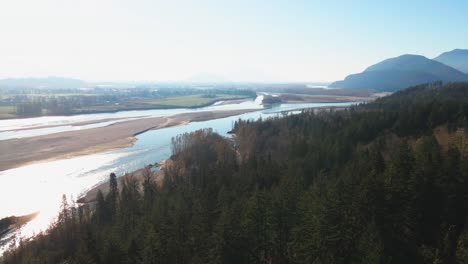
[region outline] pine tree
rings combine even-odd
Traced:
[[[141,264],[153,264],[162,263],[161,259],[161,255],[160,251],[161,243],[157,234],[152,226],[150,226],[150,227],[146,229],[144,240],[144,247],[142,253],[141,260]]]
[[[106,197],[107,208],[108,212],[109,213],[112,220],[114,220],[117,212],[118,204],[118,199],[119,195],[117,179],[115,173],[111,173],[110,175],[109,188],[109,192]]]
[[[96,214],[98,223],[101,224],[106,223],[109,218],[108,209],[108,207],[103,194],[101,190],[100,189],[97,193],[96,198]]]

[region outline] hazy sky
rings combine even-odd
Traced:
[[[362,71],[366,66],[386,58],[406,53],[420,54],[432,58],[442,52],[458,48],[468,48],[468,0],[448,1],[419,0],[391,1],[362,0],[358,1],[309,1],[203,0],[184,1],[170,0],[0,0],[0,78],[50,75],[80,78],[86,80],[182,80],[199,73],[213,73],[234,81],[331,81],[344,78],[347,74]]]

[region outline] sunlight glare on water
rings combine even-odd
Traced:
[[[37,218],[25,226],[22,231],[22,235],[26,236],[45,228],[53,219],[59,210],[62,198],[62,194],[73,195],[75,199],[84,191],[105,179],[110,171],[95,170],[94,168],[100,168],[124,155],[123,153],[105,153],[85,156],[62,160],[34,164],[0,172],[0,181],[5,188],[1,188],[0,199],[2,206],[0,213],[0,219],[7,216],[14,215],[23,215],[38,211],[40,212]]]

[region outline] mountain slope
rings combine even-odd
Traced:
[[[374,89],[380,91],[394,91],[419,84],[437,81],[449,82],[468,81],[468,75],[465,74],[451,67],[441,63],[419,55],[403,55],[398,57],[388,59],[367,68],[364,72],[347,76],[345,80],[332,83],[329,87],[340,88],[367,89]]]
[[[443,63],[460,71],[468,74],[468,50],[459,49],[455,49],[455,50],[448,52],[446,52],[442,54],[435,58],[433,59],[436,61]]]

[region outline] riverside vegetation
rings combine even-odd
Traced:
[[[142,183],[127,177],[119,187],[115,175],[111,173],[109,194],[98,193],[96,205],[76,207],[64,198],[62,211],[53,225],[45,232],[28,241],[18,241],[16,247],[5,253],[1,263],[468,263],[468,148],[466,136],[468,125],[468,83],[445,84],[435,83],[410,88],[372,102],[341,111],[323,112],[305,111],[301,114],[255,121],[237,121],[234,127],[235,141],[227,140],[208,129],[174,137],[172,163],[164,169],[164,179],[157,183],[147,175]]]

